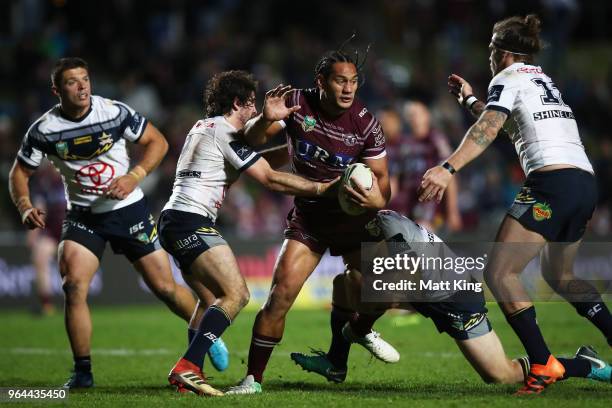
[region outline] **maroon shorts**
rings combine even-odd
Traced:
[[[376,242],[375,238],[367,232],[366,225],[377,216],[375,211],[358,216],[349,216],[343,213],[335,213],[321,215],[302,212],[294,207],[287,216],[287,227],[284,232],[285,238],[294,240],[303,243],[312,251],[322,254],[329,248],[331,256],[341,256],[360,249],[363,242]]]

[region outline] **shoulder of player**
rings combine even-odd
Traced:
[[[118,113],[124,112],[127,114],[135,110],[125,103],[120,101],[95,95],[92,95],[92,107],[94,110],[98,110],[107,112],[115,116]]]
[[[188,134],[195,134],[208,137],[209,138],[216,141],[222,140],[231,141],[238,139],[237,130],[230,124],[227,121],[223,116],[217,116],[215,117],[198,120],[194,125]]]
[[[52,128],[53,128],[57,121],[60,116],[60,105],[58,104],[46,112],[31,124],[26,133],[27,136],[32,137],[39,138],[43,136],[44,134],[53,132]]]
[[[368,110],[364,103],[356,99],[353,104],[350,111],[351,119],[356,123],[358,128],[362,135],[367,135],[373,132],[377,133],[381,130],[381,125],[373,113]]]
[[[319,94],[318,88],[299,88],[292,91],[297,99],[307,99],[318,98]]]
[[[188,133],[191,134],[195,134],[204,135],[212,137],[218,132],[221,127],[222,123],[218,119],[223,117],[212,117],[210,118],[204,118],[196,121]]]
[[[493,77],[489,86],[501,84],[517,84],[531,79],[533,75],[546,75],[540,66],[527,64],[517,63],[506,68]]]
[[[286,100],[286,106],[291,107],[297,105],[301,105],[301,110],[305,110],[305,106],[313,106],[318,97],[318,90],[315,88],[304,88],[302,89],[298,88],[292,90],[290,96]]]

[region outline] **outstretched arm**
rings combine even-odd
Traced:
[[[485,110],[476,123],[469,129],[460,145],[448,159],[447,163],[451,165],[455,170],[459,170],[481,154],[493,141],[497,136],[507,117],[505,113],[494,110]],[[419,195],[419,200],[424,201],[435,200],[440,202],[449,183],[452,178],[452,173],[441,166],[437,166],[428,170],[423,177]]]
[[[273,170],[265,159],[261,158],[245,171],[245,173],[259,182],[268,189],[289,195],[300,196],[313,197],[331,194],[331,190],[339,180],[339,177],[329,182],[315,182],[287,172],[280,172]]]
[[[277,122],[286,118],[292,113],[300,109],[299,105],[288,108],[285,103],[286,98],[290,97],[292,91],[291,86],[284,86],[281,84],[275,88],[267,92],[264,101],[262,113],[253,118],[246,123],[244,130],[244,139],[251,145],[258,145],[266,143],[272,137],[282,130],[282,126]]]
[[[470,84],[463,78],[455,74],[451,74],[448,79],[449,94],[450,93],[456,97],[459,104],[466,108],[477,120],[484,110],[485,106],[484,102],[477,99],[473,94],[473,90]]]

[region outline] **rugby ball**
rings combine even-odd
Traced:
[[[343,187],[348,186],[355,188],[355,181],[368,190],[372,188],[373,182],[372,172],[364,163],[353,163],[345,171],[341,179],[341,188],[339,189],[338,198],[341,209],[346,213],[353,216],[362,214],[367,210],[349,201],[349,195]]]

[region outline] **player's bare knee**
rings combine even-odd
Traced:
[[[503,271],[499,268],[486,268],[483,275],[486,285],[490,287],[496,287],[500,282],[503,279],[504,275]]]
[[[493,371],[479,374],[483,381],[487,384],[510,384],[514,383],[512,376],[504,370],[493,370]]]
[[[250,299],[250,294],[246,285],[244,287],[234,288],[227,291],[217,298],[223,306],[223,307],[227,309],[230,314],[235,314],[242,309],[247,305]]]
[[[166,303],[174,303],[176,300],[176,286],[173,282],[172,284],[168,283],[161,284],[153,284],[150,288],[153,292],[158,298]]]
[[[242,289],[237,293],[237,302],[239,309],[243,308],[249,303],[250,299],[250,294],[249,290],[246,287]]]
[[[65,295],[66,301],[70,303],[74,303],[85,300],[87,295],[87,287],[86,282],[82,282],[82,281],[69,276],[64,276],[62,284],[62,289]]]
[[[296,295],[291,291],[282,288],[277,285],[272,290],[267,301],[262,309],[266,314],[278,319],[282,319],[288,312],[295,299]]]

